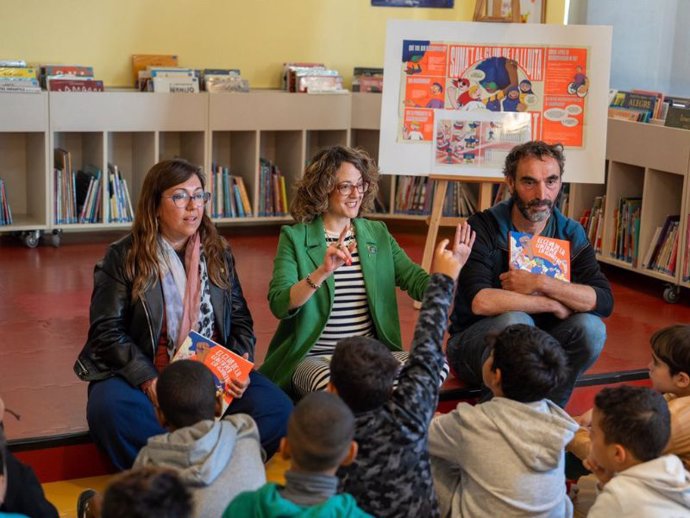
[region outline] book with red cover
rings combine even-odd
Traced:
[[[231,380],[236,379],[245,382],[248,378],[254,364],[250,361],[194,331],[190,331],[188,336],[173,357],[173,361],[184,359],[190,359],[202,362],[212,371],[217,390],[223,392],[223,401],[222,414],[227,409],[233,398],[226,387]]]
[[[64,78],[57,76],[59,77],[52,77],[47,79],[48,91],[65,92],[104,92],[104,86],[103,81],[91,79],[72,79]]]
[[[526,270],[532,273],[547,275],[566,282],[570,282],[570,242],[538,235],[533,236],[533,234],[509,231],[509,268],[514,269]]]

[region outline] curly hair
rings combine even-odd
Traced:
[[[152,286],[159,274],[158,257],[158,237],[159,231],[158,214],[163,192],[170,188],[185,182],[195,174],[199,179],[203,190],[205,187],[205,178],[203,172],[197,167],[182,159],[160,161],[150,169],[145,177],[139,198],[132,228],[132,245],[126,258],[125,273],[133,283],[132,294],[133,301],[139,298]],[[229,246],[219,234],[206,212],[204,211],[199,229],[201,241],[206,258],[209,276],[213,283],[222,288],[226,289],[230,287],[229,280],[234,271],[233,264],[225,265],[225,251]],[[229,273],[224,272],[228,267]]]
[[[335,189],[337,180],[336,176],[338,170],[344,162],[350,163],[361,173],[363,182],[369,183],[369,188],[364,194],[359,213],[371,209],[378,190],[377,182],[379,175],[378,168],[374,161],[364,150],[340,146],[335,146],[319,151],[307,166],[303,177],[298,184],[295,196],[292,201],[290,208],[290,213],[297,222],[307,223],[328,210],[330,193]]]

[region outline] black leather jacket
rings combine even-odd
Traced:
[[[75,374],[84,381],[95,381],[118,375],[126,379],[131,385],[136,386],[158,375],[153,362],[161,331],[164,308],[163,292],[159,280],[146,292],[144,297],[132,302],[131,292],[132,284],[126,277],[124,271],[126,254],[131,246],[131,234],[108,246],[105,258],[96,264],[94,272],[94,285],[90,308],[90,326],[87,341],[74,366]],[[230,249],[226,253],[226,271],[232,271],[232,287],[229,291],[211,283],[210,291],[215,318],[215,329],[220,343],[240,355],[246,352],[253,362],[255,339],[253,331],[253,321],[238,279],[232,266],[234,262]]]

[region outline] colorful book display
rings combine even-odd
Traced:
[[[523,270],[537,274],[546,275],[566,282],[570,282],[570,242],[538,235],[509,231],[509,268]]]

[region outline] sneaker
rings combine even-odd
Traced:
[[[91,506],[93,498],[97,493],[92,489],[88,489],[81,492],[79,496],[77,502],[77,518],[93,518],[93,515],[91,511]]]

